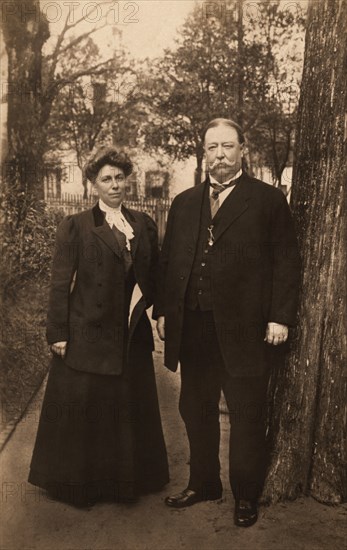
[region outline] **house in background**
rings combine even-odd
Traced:
[[[129,200],[148,199],[163,199],[172,198],[180,192],[194,185],[195,158],[184,161],[172,161],[169,157],[162,155],[155,156],[138,150],[136,154],[128,153],[134,164],[134,170],[127,180],[127,187],[126,194]],[[70,150],[55,152],[54,158],[46,159],[44,183],[46,199],[51,198],[61,199],[69,195],[81,197],[84,192],[82,173],[77,163],[74,151]],[[87,186],[88,197],[93,196],[93,187],[88,181]]]
[[[171,161],[170,157],[162,156],[158,157],[137,151],[136,156],[130,153],[134,166],[134,170],[127,180],[126,194],[128,199],[134,201],[142,199],[166,199],[175,197],[176,195],[194,185],[194,177],[196,166],[196,161],[194,157],[183,161]],[[45,169],[45,197],[63,198],[69,195],[83,197],[84,189],[82,182],[82,173],[77,164],[73,151],[65,151],[60,153],[60,158],[47,162]],[[272,185],[275,184],[270,168],[255,166],[253,168],[254,176]],[[285,168],[282,177],[282,182],[280,187],[286,195],[291,187],[292,173],[292,164]],[[87,190],[89,198],[94,194],[92,186],[89,181]],[[205,167],[203,167],[203,179],[205,176]]]
[[[147,171],[145,174],[145,197],[150,198],[159,199],[168,198],[169,192],[169,172],[161,170],[156,170],[152,171]]]

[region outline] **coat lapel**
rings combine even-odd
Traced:
[[[120,257],[122,256],[122,252],[118,242],[112,230],[106,221],[103,213],[100,209],[98,203],[92,209],[95,227],[91,229],[115,254]],[[122,212],[125,217],[132,227],[134,232],[134,237],[131,241],[131,252],[134,257],[139,241],[141,230],[141,225],[134,215],[122,204]]]
[[[248,202],[251,195],[252,188],[250,182],[244,173],[239,183],[223,203],[216,215],[214,219],[217,222],[214,234],[215,243],[235,220],[241,216],[248,208]]]
[[[100,209],[98,203],[92,209],[94,221],[95,226],[91,229],[117,256],[121,257],[121,250],[117,240],[112,230],[106,221],[104,215]]]
[[[130,241],[131,245],[131,250],[133,258],[135,254],[139,243],[139,240],[141,232],[141,224],[137,219],[132,213],[131,211],[127,209],[123,204],[122,207],[122,212],[127,221],[129,222],[132,227],[134,232],[134,236],[132,240]]]
[[[187,200],[186,205],[186,211],[189,222],[188,224],[191,236],[193,237],[193,241],[197,242],[198,237],[199,233],[201,213],[204,195],[204,191],[206,190],[207,180],[194,188],[193,187],[192,192]]]

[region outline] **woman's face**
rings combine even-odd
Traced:
[[[118,208],[123,202],[125,195],[126,178],[123,169],[107,164],[100,169],[95,181],[94,186],[100,199],[108,206],[114,208]]]

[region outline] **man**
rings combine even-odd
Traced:
[[[159,286],[155,312],[159,336],[165,340],[165,365],[174,372],[179,362],[181,367],[180,413],[185,423],[190,447],[190,475],[187,487],[179,494],[167,497],[166,505],[178,508],[189,506],[201,501],[219,499],[222,494],[219,457],[219,401],[222,388],[228,406],[231,426],[229,457],[229,471],[231,487],[236,502],[234,518],[236,525],[247,527],[258,521],[257,502],[262,490],[267,464],[265,432],[266,396],[271,366],[277,361],[278,351],[288,338],[288,327],[295,324],[299,276],[299,261],[297,247],[290,211],[283,193],[278,189],[248,176],[242,169],[242,158],[244,154],[244,137],[241,128],[230,119],[214,119],[208,125],[203,135],[208,174],[205,182],[178,195],[172,203],[160,260]]]

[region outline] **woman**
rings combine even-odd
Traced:
[[[108,146],[97,151],[85,168],[86,177],[92,182],[99,197],[98,203],[90,210],[65,218],[59,227],[53,263],[47,327],[47,336],[53,355],[28,481],[47,490],[52,497],[79,506],[88,506],[103,498],[127,502],[144,493],[160,490],[169,481],[167,458],[160,417],[152,358],[153,336],[146,310],[153,303],[153,284],[158,254],[156,225],[148,215],[124,207],[126,179],[132,172],[132,163],[126,155]],[[142,295],[129,316],[129,311],[134,288],[137,283]]]

